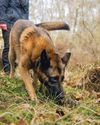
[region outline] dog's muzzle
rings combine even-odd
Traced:
[[[51,95],[51,99],[53,96],[54,98],[57,103],[57,104],[61,104],[61,106],[64,99],[64,92],[62,86],[61,87],[60,83],[57,83],[54,79],[52,83],[49,81],[48,83],[46,80],[44,84],[48,90],[49,94],[50,97]]]

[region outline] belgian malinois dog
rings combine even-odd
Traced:
[[[25,84],[25,86],[31,99],[32,100],[36,99],[35,89],[34,88],[36,83],[33,82],[33,79],[30,74],[29,71],[31,69],[33,70],[35,75],[41,83],[42,84],[44,84],[47,88],[48,92],[52,95],[57,97],[57,100],[60,100],[64,98],[64,94],[63,89],[61,84],[64,78],[64,75],[65,67],[67,64],[71,54],[69,53],[65,53],[65,55],[61,58],[57,52],[56,48],[55,48],[51,38],[47,30],[67,29],[68,30],[69,30],[69,26],[66,24],[62,22],[48,23],[43,23],[34,25],[33,22],[26,20],[18,20],[14,25],[11,30],[10,35],[10,40],[9,57],[10,67],[11,65],[10,77],[12,78],[14,74],[15,68],[15,62],[18,64],[21,77]]]

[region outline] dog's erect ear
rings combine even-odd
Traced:
[[[50,66],[50,61],[45,49],[44,49],[41,54],[40,61],[41,63],[41,67],[45,70],[47,70]]]
[[[70,58],[71,54],[72,53],[68,52],[66,53],[65,53],[64,57],[63,55],[62,61],[65,65],[66,66],[67,65]]]

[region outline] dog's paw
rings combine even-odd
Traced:
[[[33,96],[29,98],[31,99],[30,100],[34,102],[38,103],[38,100],[36,96],[35,97]]]

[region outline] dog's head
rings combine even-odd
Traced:
[[[50,94],[51,95],[56,97],[58,101],[62,99],[63,97],[64,99],[64,94],[63,89],[61,83],[63,82],[64,78],[64,76],[65,68],[67,64],[71,54],[70,52],[66,53],[62,58],[57,54],[54,54],[51,59],[46,52],[46,50],[43,50],[41,54],[40,60],[39,63],[39,67],[37,69],[37,74],[40,81],[42,83],[46,86]]]

